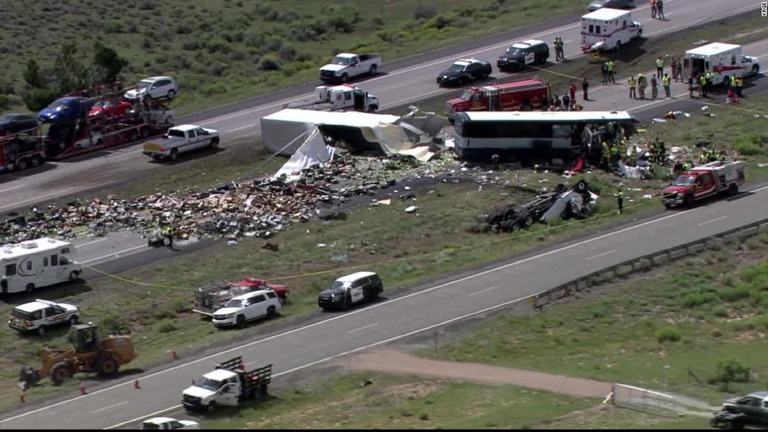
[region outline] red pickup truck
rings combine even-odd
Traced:
[[[697,201],[723,193],[730,195],[736,195],[744,181],[744,164],[740,161],[717,161],[687,170],[680,174],[673,183],[664,189],[662,193],[662,202],[666,208],[676,207],[681,205],[690,207]]]

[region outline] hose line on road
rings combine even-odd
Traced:
[[[519,240],[531,236],[538,236],[556,230],[616,215],[615,210],[580,220],[575,220],[554,226],[549,226],[536,231],[518,231],[513,234],[489,241],[469,245],[448,247],[439,251],[391,259],[377,262],[377,265],[389,264],[442,255],[442,254],[483,247],[487,248],[493,245],[512,240]],[[191,287],[183,287],[149,283],[139,281],[103,271],[91,266],[82,266],[99,274],[123,282],[138,286],[171,290],[189,290]],[[288,276],[278,277],[272,277],[276,281],[281,281],[298,279],[366,268],[370,268],[371,264],[356,265]],[[656,201],[647,199],[623,207],[625,211],[643,207]]]

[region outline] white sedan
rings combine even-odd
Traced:
[[[156,417],[144,421],[141,426],[141,430],[172,430],[181,429],[186,430],[195,429],[200,429],[198,422],[187,420],[178,420],[166,417]]]

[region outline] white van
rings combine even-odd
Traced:
[[[722,83],[726,75],[734,75],[741,77],[759,73],[759,58],[743,55],[741,45],[721,43],[716,42],[705,45],[686,51],[683,58],[683,66],[687,76],[696,76],[708,71],[712,72],[712,85],[718,85]]]
[[[607,8],[601,8],[582,17],[582,51],[585,52],[615,50],[628,43],[633,39],[642,37],[642,27],[640,23],[632,20],[631,11]]]
[[[63,282],[77,280],[81,273],[81,265],[71,259],[76,253],[73,243],[51,238],[41,238],[35,240],[25,241],[20,243],[3,245],[0,249],[0,291],[3,295],[11,293],[26,292],[30,293],[37,288],[53,285]]]

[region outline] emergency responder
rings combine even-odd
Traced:
[[[677,58],[675,57],[673,57],[670,63],[670,67],[672,75],[672,78],[676,81],[677,81],[677,77],[676,73],[677,67]]]
[[[670,98],[672,97],[671,92],[671,78],[668,73],[664,73],[662,79],[662,86],[664,89],[666,98]]]
[[[693,75],[690,75],[688,78],[688,85],[689,97],[692,98],[694,97],[694,79]]]
[[[166,245],[168,249],[173,249],[173,236],[174,236],[172,228],[169,224],[164,228],[163,232],[163,236],[167,241],[167,245]]]
[[[656,77],[660,80],[663,75],[663,73],[664,61],[662,57],[658,57],[655,61],[656,67]]]
[[[664,21],[665,21],[664,10],[664,4],[663,0],[656,0],[656,8],[657,12],[656,14],[658,19]]]
[[[601,145],[601,165],[604,169],[608,169],[610,165],[610,147],[608,142],[604,140]]]
[[[658,147],[658,157],[657,164],[662,165],[666,162],[666,151],[665,142],[660,140],[659,140],[657,147]]]
[[[637,81],[639,96],[640,99],[645,99],[645,91],[647,87],[647,80],[645,76],[641,73],[639,73],[637,77]]]
[[[650,0],[651,16],[652,19],[657,17],[657,9],[656,0]]]
[[[619,148],[618,144],[614,143],[610,143],[610,160],[611,168],[615,167],[617,165],[619,158]]]
[[[658,82],[655,75],[652,75],[650,80],[651,96],[652,99],[657,99],[658,95]]]
[[[587,76],[583,77],[582,83],[583,97],[584,101],[588,101],[589,99],[588,95],[589,83],[586,77]]]
[[[615,196],[617,200],[617,204],[618,214],[622,214],[623,212],[623,199],[624,199],[623,195],[623,191],[619,187],[616,192]]]
[[[708,94],[710,92],[712,84],[713,76],[712,72],[708,70],[707,71],[705,75],[706,81],[706,93]]]
[[[707,96],[707,79],[705,74],[701,74],[699,78],[700,90],[699,89],[700,95],[701,97],[706,98]]]
[[[607,63],[609,79],[611,83],[615,84],[615,62],[611,59],[609,59]]]
[[[651,143],[649,151],[650,155],[649,160],[653,163],[657,162],[656,161],[656,157],[658,153],[658,147],[657,143],[658,139],[654,139]]]
[[[735,88],[736,96],[739,98],[743,97],[742,95],[743,79],[740,77],[736,77],[735,82]]]
[[[629,97],[632,98],[637,98],[636,89],[636,80],[635,76],[631,75],[628,80],[629,90]]]

